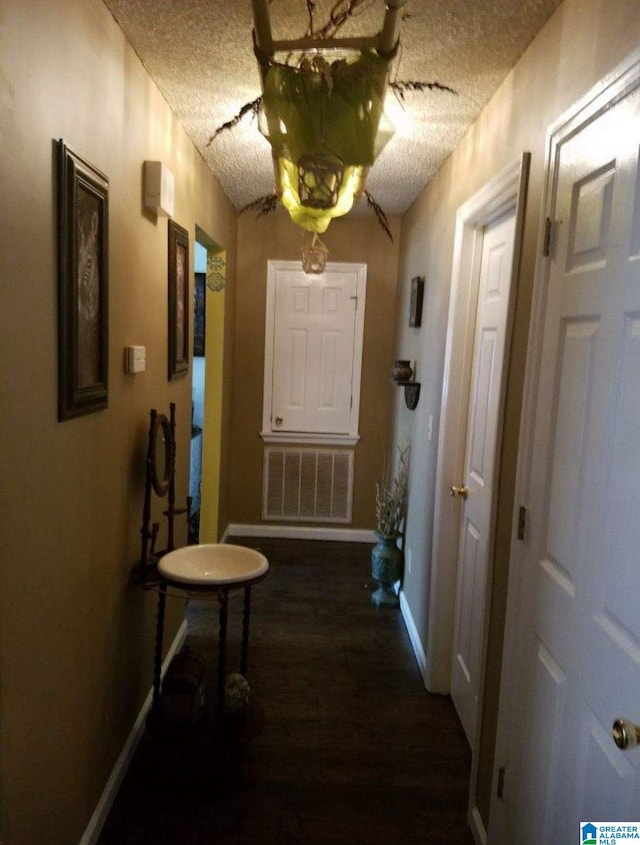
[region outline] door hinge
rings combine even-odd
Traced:
[[[358,305],[358,297],[357,295],[353,295],[349,298],[354,301],[355,301],[355,308],[357,311]]]
[[[353,396],[351,396],[350,399],[350,409],[354,408],[353,407]]]
[[[520,540],[524,540],[525,538],[526,525],[527,515],[527,511],[524,506],[520,506],[518,514],[517,539]]]
[[[498,772],[497,792],[497,796],[500,800],[504,798],[505,780],[506,771],[505,767],[501,767]]]
[[[548,216],[545,221],[545,226],[543,248],[543,257],[550,257],[551,248],[551,244],[553,224],[551,219]]]

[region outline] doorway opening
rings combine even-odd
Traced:
[[[189,536],[189,543],[214,542],[218,539],[218,507],[219,501],[224,329],[224,290],[226,278],[226,256],[224,250],[203,230],[196,225],[194,257],[194,320],[192,386],[192,418],[189,493],[192,500]]]

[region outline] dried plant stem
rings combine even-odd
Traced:
[[[272,193],[261,197],[249,203],[242,208],[239,213],[242,214],[247,211],[256,211],[258,217],[266,215],[272,212],[277,208],[279,200],[278,195],[274,192]]]
[[[405,94],[410,91],[416,91],[423,92],[427,90],[432,91],[437,91],[446,92],[458,97],[458,92],[448,86],[442,84],[435,81],[428,82],[413,80],[396,80],[389,83],[390,88],[401,102],[405,99]]]
[[[386,215],[383,210],[368,191],[365,189],[364,194],[368,205],[374,212],[378,222],[385,232],[393,244],[393,238]]]
[[[322,27],[314,32],[313,27],[313,21],[310,13],[310,24],[305,36],[320,39],[332,38],[346,22],[350,18],[363,11],[367,5],[371,5],[372,0],[337,0],[329,11],[329,19]]]
[[[389,481],[389,468],[386,469],[382,484],[376,484],[376,532],[383,537],[394,537],[399,535],[405,517],[409,475],[409,459],[410,447],[406,446],[400,450],[399,465],[395,477]]]
[[[218,127],[208,141],[207,146],[211,145],[218,135],[225,131],[233,128],[249,113],[252,117],[256,117],[262,105],[262,96],[259,96],[254,100],[243,105],[239,112],[230,120]]]

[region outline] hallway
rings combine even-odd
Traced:
[[[471,756],[450,699],[426,693],[399,610],[375,609],[370,604],[369,544],[261,539],[235,541],[261,550],[271,562],[270,573],[253,591],[248,678],[260,713],[258,734],[244,746],[241,759],[237,748],[228,757],[200,752],[208,744],[205,719],[188,756],[143,738],[100,838],[100,845],[209,845],[214,843],[336,845],[400,842],[404,845],[431,843],[473,844],[465,819]],[[189,607],[189,644],[206,658],[215,674],[217,604],[200,602]],[[233,669],[238,663],[242,594],[230,595],[228,666]]]

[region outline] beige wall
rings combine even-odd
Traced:
[[[171,400],[178,404],[177,490],[180,501],[186,496],[189,452],[190,378],[167,382],[167,220],[150,218],[142,209],[142,165],[145,158],[165,161],[176,177],[176,219],[194,236],[196,222],[229,252],[234,276],[236,215],[100,0],[4,0],[0,14],[0,233],[0,346],[2,363],[0,433],[0,757],[3,842],[7,845],[68,845],[79,840],[150,686],[156,597],[129,584],[129,572],[138,555],[143,493],[143,464],[150,406],[166,411]],[[106,174],[110,181],[109,410],[58,424],[57,420],[56,240],[53,140],[61,138]],[[123,348],[127,343],[147,346],[147,371],[135,376],[123,374]],[[169,642],[177,629],[181,608],[172,604],[167,634]]]
[[[566,0],[523,56],[460,145],[402,221],[400,271],[402,300],[399,304],[396,343],[396,357],[418,358],[418,377],[423,383],[419,408],[412,417],[396,402],[393,429],[399,431],[411,427],[413,443],[411,489],[407,542],[412,551],[413,566],[405,581],[405,594],[424,649],[428,653],[427,628],[438,414],[439,416],[456,210],[504,167],[528,150],[532,155],[523,249],[510,364],[500,483],[494,579],[494,608],[478,796],[485,820],[488,810],[492,752],[493,748],[513,502],[514,477],[528,327],[543,186],[546,130],[557,118],[624,57],[640,45],[640,9],[637,0]],[[407,279],[417,274],[426,275],[425,317],[421,331],[405,329],[404,315],[408,307]],[[430,444],[426,437],[428,415],[434,415],[436,435]]]
[[[300,231],[281,213],[257,221],[248,214],[240,218],[236,254],[236,215],[100,0],[5,0],[0,11],[0,326],[2,374],[0,388],[0,760],[3,841],[8,845],[65,845],[79,840],[150,684],[155,598],[129,585],[129,571],[138,553],[148,409],[178,403],[178,494],[183,498],[187,490],[190,380],[166,381],[166,220],[154,221],[141,208],[142,161],[162,159],[176,175],[176,219],[193,234],[197,223],[227,251],[229,283],[226,294],[220,524],[259,522],[262,463],[261,419],[266,260],[299,258]],[[548,125],[640,42],[638,0],[566,0],[511,74],[457,150],[403,220],[392,221],[397,246],[391,246],[372,218],[352,216],[333,223],[326,237],[331,260],[367,262],[368,277],[360,440],[357,453],[354,527],[372,528],[374,487],[388,445],[412,433],[412,486],[407,539],[414,563],[405,583],[406,597],[425,650],[437,430],[456,209],[524,149],[533,153],[522,264],[508,391],[495,573],[498,597],[489,686],[495,713],[502,602],[506,577],[522,379],[544,169],[544,135]],[[63,423],[57,423],[56,254],[52,141],[60,137],[110,178],[110,357],[109,410]],[[417,358],[422,394],[417,411],[408,412],[388,375],[396,357]],[[426,275],[423,327],[406,328],[410,278]],[[136,377],[122,373],[122,349],[130,342],[147,346],[147,372]],[[486,809],[492,727],[485,724],[481,803]],[[181,609],[172,605],[168,635],[176,631]],[[435,418],[434,441],[426,440],[428,416]],[[393,316],[398,279],[400,292],[393,343]]]
[[[235,348],[232,443],[232,489],[230,511],[230,523],[256,524],[261,522],[262,466],[264,444],[259,436],[262,420],[267,260],[299,260],[304,231],[292,224],[284,210],[259,218],[247,213],[239,217]],[[389,378],[392,365],[393,321],[396,291],[399,220],[390,220],[395,243],[391,243],[372,216],[352,215],[332,222],[323,240],[329,249],[329,261],[362,262],[367,263],[367,286],[360,415],[360,440],[356,448],[354,494],[352,527],[373,529],[375,525],[375,482],[381,475],[388,442],[389,426],[389,406],[394,389]]]

